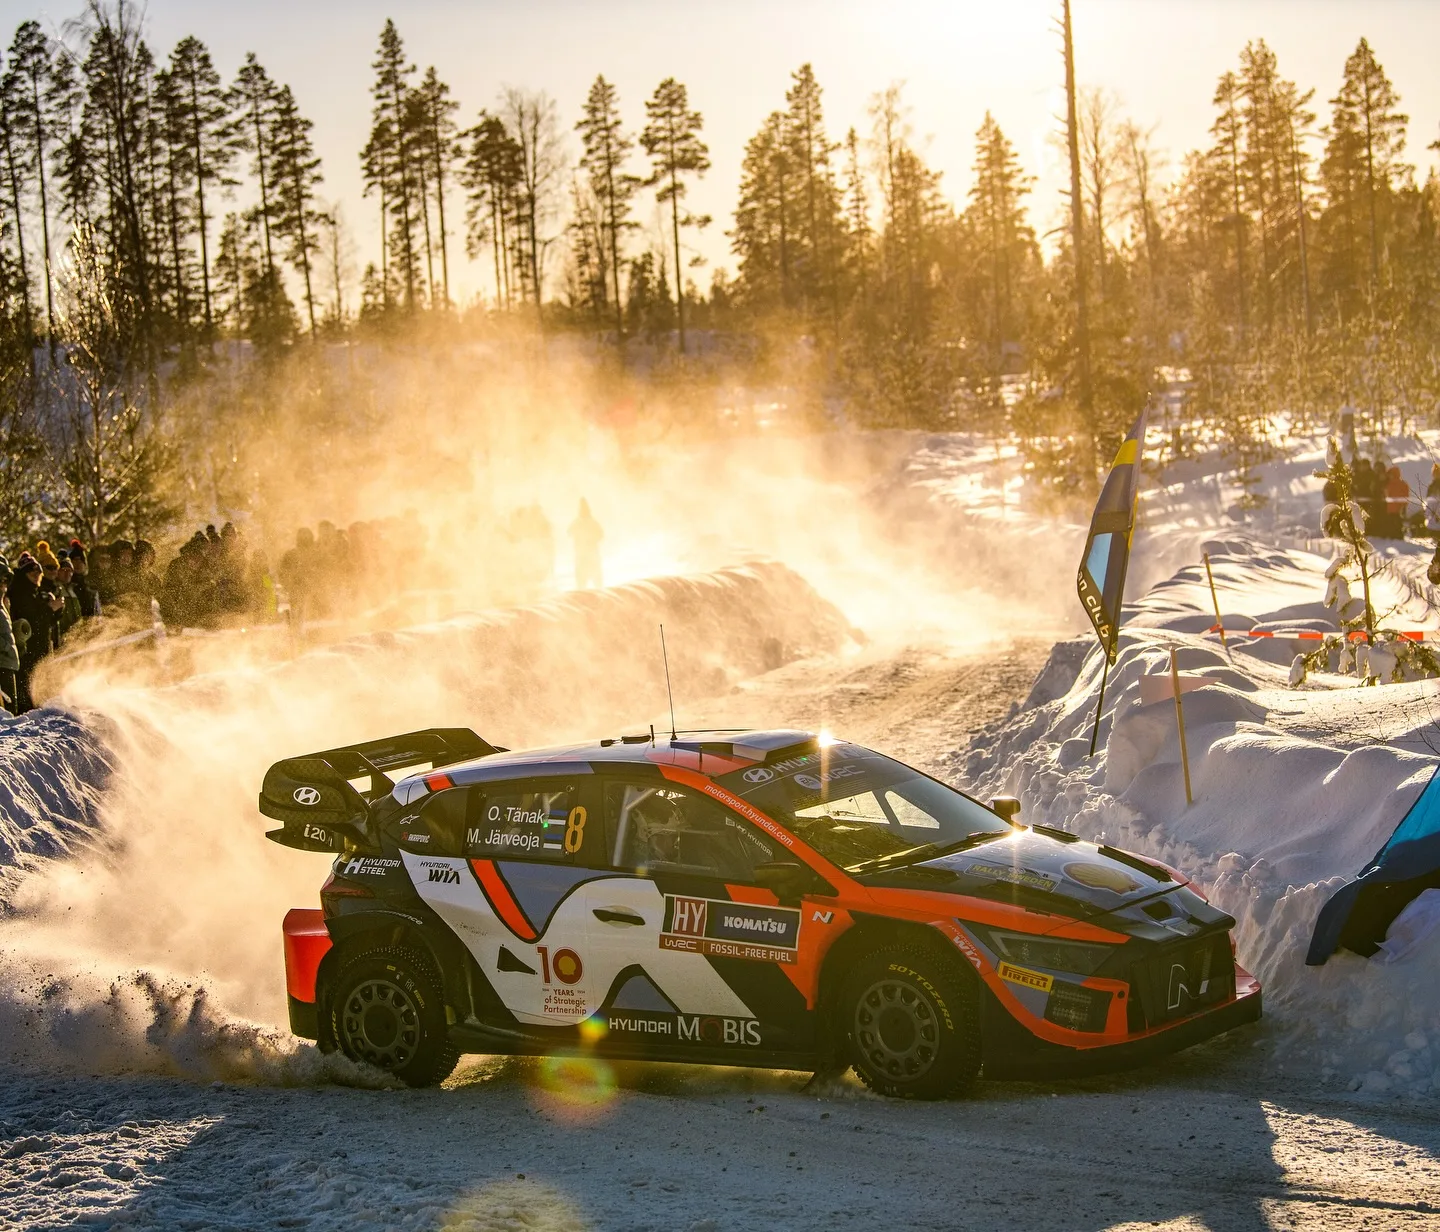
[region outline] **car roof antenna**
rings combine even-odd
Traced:
[[[672,744],[677,738],[675,716],[670,674],[668,666],[668,654],[666,647],[663,623],[659,626],[662,645],[662,658],[664,666],[672,727],[671,738]]]

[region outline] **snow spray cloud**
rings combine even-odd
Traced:
[[[140,1022],[149,1048],[112,1048],[117,1064],[155,1067],[156,1048],[178,1072],[276,1072],[249,1025],[284,1022],[279,923],[288,906],[313,902],[328,860],[267,844],[253,802],[266,766],[282,757],[426,726],[467,726],[512,747],[635,729],[665,710],[655,627],[665,621],[678,696],[709,697],[786,659],[851,646],[850,625],[882,640],[931,636],[985,642],[1000,611],[1007,631],[1038,619],[1022,599],[1048,537],[1008,551],[991,530],[947,522],[943,505],[916,495],[902,469],[914,439],[717,430],[655,399],[636,408],[605,399],[557,362],[541,378],[431,355],[372,371],[345,432],[321,422],[301,389],[260,420],[287,426],[242,455],[257,466],[258,513],[245,532],[274,559],[296,525],[396,517],[414,539],[390,543],[393,609],[361,635],[308,651],[283,639],[199,638],[178,683],[165,683],[148,648],[120,661],[74,660],[58,678],[57,702],[102,733],[113,772],[102,807],[104,848],[90,857],[56,861],[21,884],[0,938],[9,965],[57,973],[17,1006],[65,1005],[62,1016],[37,1018],[61,1042],[63,1021],[107,1022],[122,1035]],[[604,526],[606,582],[701,570],[765,556],[778,563],[563,596],[524,608],[431,621],[409,588],[449,590],[461,611],[518,592],[502,525],[507,511],[537,504],[563,533],[583,496]],[[164,1024],[195,1019],[204,1045]],[[85,1017],[85,1005],[119,1003],[124,1012]],[[18,1011],[0,1015],[0,1040],[18,1021]]]
[[[504,355],[496,344],[387,350],[359,344],[317,352],[274,371],[247,370],[242,385],[259,393],[221,396],[216,382],[194,386],[186,469],[193,524],[233,518],[274,568],[302,526],[314,530],[323,519],[352,531],[354,553],[368,557],[369,584],[357,606],[368,614],[343,632],[404,628],[453,611],[530,601],[547,585],[567,587],[575,575],[568,531],[583,497],[603,528],[606,582],[718,567],[760,557],[784,561],[801,573],[873,639],[928,638],[977,645],[1020,629],[1071,627],[1075,613],[1069,583],[1079,542],[1046,526],[1018,539],[1014,521],[976,523],[953,500],[931,499],[915,462],[933,460],[937,488],[958,477],[970,503],[998,463],[978,446],[957,452],[920,434],[819,431],[802,390],[757,391],[740,375],[731,383],[612,377],[597,364],[552,348],[544,357]],[[151,671],[154,656],[129,658],[142,683],[289,655],[288,639],[251,629],[244,637],[171,639],[165,673]],[[536,508],[549,526],[554,567],[542,535],[515,542],[514,514]],[[82,659],[41,675],[49,693],[91,663]],[[106,662],[106,677],[116,679],[122,665]]]
[[[75,683],[63,701],[104,732],[112,775],[101,807],[103,834],[88,857],[53,861],[21,882],[0,935],[0,966],[9,1001],[0,1001],[0,1054],[35,1055],[20,1039],[37,1024],[57,1050],[116,1031],[117,1037],[79,1063],[269,1077],[317,1071],[306,1053],[285,1054],[274,1032],[251,1025],[285,1022],[279,924],[287,907],[314,902],[329,859],[268,844],[254,800],[266,767],[282,757],[420,727],[470,725],[508,745],[623,731],[664,708],[664,677],[650,631],[663,619],[675,635],[671,664],[677,686],[697,696],[763,670],[776,642],[796,654],[835,652],[850,636],[844,618],[795,573],[776,563],[570,595],[537,607],[464,617],[397,634],[376,634],[312,652],[287,663],[198,676],[165,688],[107,687],[95,676]],[[53,712],[26,720],[32,724],[65,720]]]

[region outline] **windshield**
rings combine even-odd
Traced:
[[[926,859],[946,850],[1011,832],[1012,825],[971,798],[890,758],[853,744],[836,744],[767,765],[753,767],[721,776],[718,782],[788,828],[833,863],[851,872]]]

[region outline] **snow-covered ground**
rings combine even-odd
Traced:
[[[1088,757],[1101,665],[1072,594],[1083,527],[1042,518],[1018,500],[1016,459],[958,437],[915,438],[863,498],[882,518],[866,540],[828,541],[824,524],[804,527],[821,594],[780,563],[645,584],[350,642],[271,667],[237,666],[163,690],[72,679],[61,709],[0,728],[0,1226],[555,1228],[977,1227],[1186,1228],[1433,1226],[1440,1218],[1440,937],[1390,966],[1341,953],[1319,970],[1302,964],[1316,910],[1386,839],[1437,760],[1440,695],[1434,682],[1367,688],[1320,673],[1291,690],[1289,639],[1217,639],[1200,554],[1209,551],[1227,628],[1327,628],[1324,545],[1314,541],[1323,440],[1309,441],[1261,475],[1271,506],[1243,523],[1230,513],[1237,491],[1213,456],[1178,464],[1144,495],[1120,661],[1109,676],[1096,756]],[[406,1092],[294,1042],[282,1028],[277,925],[284,906],[312,901],[326,861],[266,845],[252,804],[260,773],[274,757],[409,727],[464,723],[517,744],[640,727],[665,712],[654,625],[665,621],[683,725],[820,725],[884,747],[977,791],[1020,794],[1026,816],[1154,855],[1186,870],[1237,920],[1240,955],[1266,982],[1267,1021],[1137,1073],[1071,1084],[986,1084],[972,1101],[930,1107],[876,1100],[851,1080],[805,1088],[806,1076],[672,1067],[577,1067],[471,1058],[442,1091]],[[1376,590],[1405,628],[1440,628],[1421,547],[1394,545]],[[1139,704],[1140,678],[1166,669],[1172,644],[1182,670],[1211,682],[1184,697],[1195,803],[1185,805],[1172,702]],[[906,547],[889,592],[874,557],[887,532]],[[1390,457],[1428,479],[1425,443],[1391,442]]]

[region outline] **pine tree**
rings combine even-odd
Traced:
[[[791,307],[791,253],[796,231],[797,183],[791,164],[792,150],[784,114],[773,111],[747,145],[741,169],[741,179],[731,247],[739,262],[740,292],[745,301],[757,309],[786,310]]]
[[[364,195],[369,196],[373,192],[378,196],[381,250],[381,262],[379,271],[367,270],[367,274],[376,273],[374,283],[380,295],[384,310],[388,311],[390,303],[389,255],[390,251],[390,197],[389,188],[396,149],[394,130],[388,121],[382,118],[375,121],[366,145],[361,152],[362,177],[364,185]]]
[[[271,235],[272,219],[272,197],[275,179],[272,129],[278,89],[253,52],[248,52],[227,97],[227,104],[233,116],[233,137],[235,148],[251,155],[251,169],[259,191],[258,218],[260,222],[266,268],[273,271],[275,267]]]
[[[290,262],[302,276],[308,320],[312,338],[318,333],[312,277],[312,255],[318,252],[320,245],[319,230],[325,215],[316,207],[315,188],[324,179],[309,134],[314,124],[300,114],[289,85],[279,89],[274,102],[272,136],[273,165],[275,180],[275,233],[288,244]]]
[[[865,286],[870,244],[872,236],[869,214],[869,200],[861,161],[859,136],[853,126],[848,130],[844,146],[846,152],[844,200],[844,218],[848,248],[848,259],[856,282],[862,293]]]
[[[821,89],[808,62],[792,74],[792,86],[787,92],[786,135],[791,151],[790,159],[799,182],[800,206],[797,231],[799,241],[796,264],[800,294],[806,311],[813,314],[821,300],[829,301],[832,317],[836,310],[839,213],[839,200],[829,160],[837,148],[827,137],[824,122]]]
[[[0,158],[3,162],[0,171],[4,176],[6,202],[11,218],[11,234],[15,240],[22,301],[22,319],[27,340],[34,337],[29,269],[25,251],[24,199],[29,190],[31,178],[25,137],[23,110],[25,82],[12,67],[0,77]]]
[[[989,329],[993,376],[1002,372],[1004,343],[1015,322],[1015,284],[1028,250],[1035,240],[1026,223],[1022,198],[1029,192],[1031,180],[1022,173],[1016,152],[988,111],[976,136],[976,152],[973,167],[975,181],[970,192],[970,211],[990,273],[989,304]]]
[[[153,379],[158,315],[149,242],[153,233],[147,191],[152,59],[141,37],[141,17],[127,0],[118,0],[113,9],[91,0],[86,15],[90,37],[82,70],[85,92],[84,121],[86,136],[103,156],[93,159],[106,208],[97,214],[111,278],[116,310],[134,316],[127,325],[143,343],[142,361]]]
[[[169,72],[174,82],[178,108],[177,123],[189,140],[189,166],[195,193],[195,224],[199,238],[203,304],[207,332],[215,327],[211,291],[208,231],[217,194],[237,183],[228,173],[235,156],[229,105],[207,48],[196,37],[188,36],[179,42],[170,55]]]
[[[401,159],[414,169],[416,193],[416,208],[423,237],[425,268],[426,302],[432,307],[436,301],[434,258],[435,244],[431,226],[429,182],[431,176],[429,143],[429,119],[427,105],[419,90],[413,89],[405,96],[401,137]]]
[[[1373,298],[1380,281],[1385,224],[1395,181],[1412,170],[1399,160],[1405,145],[1408,117],[1397,110],[1400,98],[1363,37],[1346,63],[1341,90],[1331,102],[1333,107],[1321,175],[1331,210],[1341,211],[1352,263],[1350,274],[1356,288],[1362,283],[1356,258],[1362,227],[1368,235],[1368,294]]]
[[[370,91],[374,100],[371,138],[363,158],[367,185],[380,188],[383,215],[388,207],[390,217],[387,221],[389,263],[393,268],[386,271],[386,286],[392,277],[403,285],[406,310],[415,308],[418,263],[415,227],[420,222],[416,170],[412,163],[415,145],[406,139],[408,131],[406,105],[415,68],[407,63],[403,43],[393,20],[387,20],[381,34],[378,54],[372,65],[375,75]]]
[[[1314,95],[1313,89],[1301,93],[1295,83],[1282,81],[1276,93],[1275,103],[1286,162],[1288,196],[1300,276],[1300,316],[1307,338],[1314,327],[1309,239],[1310,206],[1308,197],[1310,157],[1304,142],[1316,117],[1307,107]]]
[[[598,327],[608,310],[610,273],[604,232],[603,209],[593,185],[588,179],[577,175],[571,180],[571,220],[567,228],[569,239],[569,264],[566,272],[568,301],[571,307],[592,317]]]
[[[482,111],[478,123],[463,135],[470,145],[461,173],[467,190],[467,251],[473,259],[488,243],[493,252],[496,304],[508,309],[512,303],[509,269],[510,238],[508,232],[514,216],[514,200],[522,179],[522,152],[499,117]]]
[[[92,208],[98,185],[88,137],[83,94],[79,84],[75,59],[67,53],[53,60],[50,101],[55,118],[56,147],[52,156],[52,172],[60,199],[59,217],[75,229],[92,224]]]
[[[155,94],[164,152],[164,188],[169,251],[177,320],[182,336],[188,334],[191,322],[188,275],[191,260],[188,240],[193,224],[188,208],[188,186],[194,178],[193,151],[181,89],[169,69],[156,73]]]
[[[597,76],[588,94],[582,117],[576,126],[585,144],[580,166],[587,172],[598,207],[601,245],[607,257],[608,270],[613,282],[613,308],[618,341],[624,337],[624,314],[620,283],[621,268],[620,243],[621,232],[634,226],[629,219],[631,200],[640,181],[623,170],[625,160],[634,147],[634,141],[624,130],[619,111],[618,92],[603,76]]]
[[[541,233],[553,218],[564,160],[555,102],[547,95],[506,88],[501,100],[509,132],[519,153],[519,179],[515,193],[515,219],[516,267],[521,276],[521,284],[540,316],[544,282],[543,257],[549,239]]]
[[[1255,218],[1259,257],[1257,274],[1262,334],[1267,333],[1275,315],[1272,294],[1278,272],[1276,247],[1285,187],[1276,129],[1275,97],[1278,86],[1277,58],[1262,40],[1247,44],[1241,54],[1238,88],[1245,143],[1240,162],[1244,198],[1248,212]]]
[[[442,273],[443,305],[448,308],[451,304],[448,261],[448,231],[445,214],[445,207],[449,176],[459,154],[454,116],[460,105],[451,98],[449,86],[440,80],[433,66],[428,68],[417,91],[419,114],[424,136],[423,142],[429,179],[432,185],[437,209]]]
[[[47,335],[53,358],[55,322],[49,204],[46,168],[54,142],[52,130],[55,83],[53,49],[37,21],[25,21],[18,27],[9,52],[10,67],[24,88],[15,92],[15,123],[25,131],[28,147],[27,161],[34,174],[41,227],[41,254],[45,296]]]
[[[647,123],[640,136],[640,144],[652,161],[652,172],[645,184],[657,188],[657,202],[670,205],[676,278],[675,300],[680,353],[686,352],[684,313],[684,281],[680,235],[682,226],[704,227],[711,220],[706,216],[682,215],[680,206],[688,188],[683,176],[701,176],[710,168],[709,151],[699,134],[704,122],[701,113],[689,109],[686,87],[671,77],[662,81],[646,104]]]
[[[1241,345],[1245,346],[1248,330],[1247,275],[1246,270],[1246,214],[1243,206],[1241,167],[1243,137],[1242,94],[1239,80],[1235,74],[1227,71],[1219,80],[1213,101],[1220,112],[1210,131],[1217,141],[1212,155],[1229,180],[1231,207],[1229,221],[1233,234],[1238,335]]]

